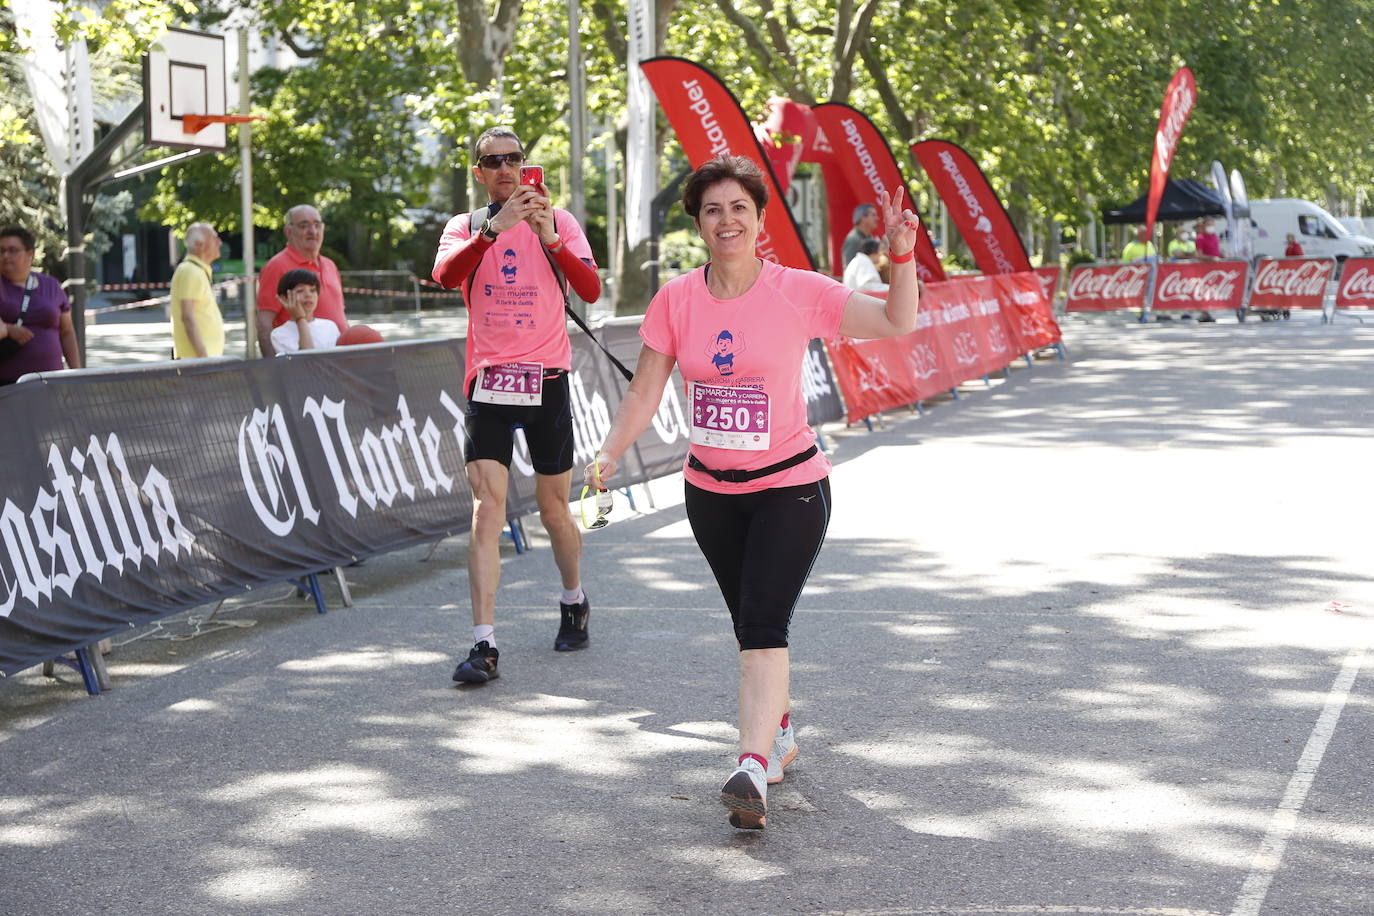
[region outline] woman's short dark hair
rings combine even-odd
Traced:
[[[285,297],[289,291],[299,286],[310,286],[319,291],[320,285],[320,280],[317,274],[307,269],[297,268],[285,272],[278,281],[277,294]]]
[[[858,248],[860,252],[866,255],[871,255],[877,253],[881,247],[881,243],[879,239],[875,237],[867,237],[860,242]]]
[[[0,230],[0,238],[13,237],[19,240],[26,251],[34,251],[36,244],[35,236],[28,230],[19,226],[8,226]]]
[[[704,195],[709,188],[719,183],[732,180],[738,182],[755,202],[757,211],[763,211],[768,201],[768,192],[762,171],[752,160],[742,156],[721,155],[708,161],[690,174],[685,183],[682,202],[686,213],[694,220],[698,219]]]

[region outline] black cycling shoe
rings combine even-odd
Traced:
[[[560,627],[554,645],[555,651],[571,651],[586,648],[589,644],[588,624],[590,611],[590,605],[585,593],[581,604],[565,604],[560,602]]]
[[[476,683],[484,683],[499,677],[498,667],[499,651],[486,641],[481,641],[473,647],[467,659],[458,665],[452,677],[455,682]]]

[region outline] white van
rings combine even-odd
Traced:
[[[1364,235],[1374,238],[1374,218],[1364,218],[1356,216],[1338,217],[1339,222],[1353,235]]]
[[[1354,234],[1323,208],[1309,201],[1297,199],[1260,199],[1250,201],[1251,231],[1254,256],[1283,257],[1286,246],[1286,236],[1291,233],[1303,249],[1305,255],[1338,258],[1374,255],[1374,240],[1362,233]]]

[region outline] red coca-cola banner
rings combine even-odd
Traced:
[[[904,206],[917,211],[914,200],[890,148],[870,120],[862,113],[843,103],[825,103],[811,108],[818,125],[829,143],[839,172],[849,184],[851,196],[859,202],[877,203],[882,190],[895,200],[897,189],[902,189]],[[945,280],[945,274],[922,219],[915,248],[918,276],[927,283]],[[836,251],[836,272],[842,272],[845,265],[838,263],[838,252],[844,236],[837,243],[832,234],[832,246]],[[852,226],[852,206],[843,212],[850,220],[850,227],[845,229],[846,235]],[[839,208],[833,195],[829,201],[832,214]]]
[[[1335,304],[1335,308],[1363,307],[1374,308],[1374,258],[1358,258],[1350,257],[1344,262],[1341,277],[1338,283]]]
[[[1335,261],[1327,258],[1261,259],[1255,274],[1248,307],[1252,309],[1272,309],[1323,308],[1326,291],[1334,269]]]
[[[845,338],[827,344],[851,422],[884,410],[916,403],[964,382],[1004,368],[1020,355],[1059,340],[1059,332],[1035,275],[1023,274],[963,278],[930,285],[922,298],[915,331],[899,338],[857,341]]]
[[[1152,310],[1236,310],[1243,304],[1248,270],[1248,261],[1218,261],[1214,262],[1169,262],[1157,265],[1158,270],[1152,304]]]
[[[710,159],[723,154],[744,156],[759,164],[769,184],[770,201],[764,226],[757,243],[759,257],[794,268],[814,269],[814,264],[775,177],[770,163],[753,132],[753,128],[735,98],[710,71],[690,61],[674,57],[658,57],[641,62],[641,67],[693,167],[698,167]]]
[[[948,210],[979,268],[986,274],[1001,274],[1031,271],[1032,269],[1021,241],[1002,204],[993,191],[981,169],[961,147],[949,141],[931,140],[914,144],[911,148]]]
[[[1087,265],[1076,267],[1071,271],[1066,293],[1066,310],[1070,312],[1127,310],[1139,311],[1144,309],[1152,264],[1142,263]]]
[[[1047,301],[1052,305],[1057,297],[1059,285],[1062,275],[1062,268],[1058,265],[1046,265],[1034,269],[1034,273],[1040,281],[1043,293]]]
[[[1149,195],[1147,200],[1146,223],[1147,230],[1152,233],[1160,201],[1177,145],[1197,98],[1196,82],[1192,73],[1187,67],[1180,67],[1175,73],[1167,87],[1162,104],[1151,163]]]

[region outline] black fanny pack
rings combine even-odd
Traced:
[[[818,447],[814,444],[807,449],[786,459],[762,468],[751,470],[717,470],[705,467],[694,455],[689,453],[688,466],[694,470],[705,473],[722,482],[742,483],[778,473],[804,463],[818,452]]]

